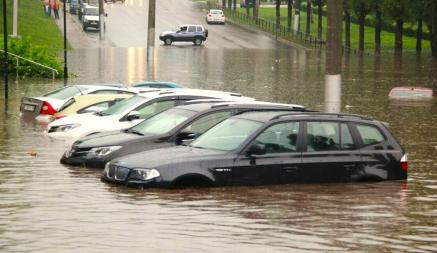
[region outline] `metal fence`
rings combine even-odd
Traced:
[[[279,37],[294,42],[301,43],[315,47],[323,47],[326,43],[326,41],[319,39],[311,34],[307,34],[301,31],[297,31],[291,28],[281,25],[278,26],[275,22],[270,21],[260,18],[256,18],[252,16],[248,16],[247,14],[236,11],[229,9],[224,10],[226,17],[236,22],[247,25],[255,27],[260,30],[270,33],[278,38]]]

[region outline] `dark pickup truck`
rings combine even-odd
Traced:
[[[201,25],[181,25],[177,31],[175,33],[174,31],[162,32],[159,37],[160,40],[164,42],[165,45],[170,45],[174,42],[192,42],[197,46],[201,45],[203,41],[207,40],[208,34],[208,30],[206,29]]]

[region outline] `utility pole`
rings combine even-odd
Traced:
[[[4,41],[4,80],[5,88],[4,86],[5,92],[5,103],[7,103],[8,95],[8,41],[7,22],[7,7],[6,0],[3,0],[3,21]]]
[[[343,4],[343,0],[328,0],[327,5],[327,32],[326,36],[327,40],[326,51],[326,64],[325,87],[325,111],[328,112],[337,113],[341,111],[341,87],[342,49],[342,22]]]
[[[155,26],[156,6],[156,0],[149,0],[149,7],[148,26],[147,47],[147,58],[149,63],[154,61],[154,54],[155,34]]]
[[[66,16],[66,1],[64,0],[63,7],[63,21],[64,39],[64,81],[65,85],[68,79],[68,75],[67,58],[67,33]]]
[[[300,30],[300,12],[301,0],[296,0],[295,3],[295,12],[294,25],[294,29],[296,32]]]
[[[18,36],[17,28],[18,26],[18,0],[14,0],[13,3],[13,32],[11,37],[13,38],[17,38]]]
[[[104,21],[104,16],[105,16],[103,0],[99,0],[99,39],[102,40],[104,39]]]

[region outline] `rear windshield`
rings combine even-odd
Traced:
[[[112,115],[124,112],[125,111],[141,102],[146,100],[146,98],[142,96],[135,96],[128,98],[114,105],[103,111],[99,112],[99,115],[105,116]]]
[[[87,90],[87,88],[78,86],[67,86],[69,87],[64,87],[49,93],[48,93],[42,96],[47,97],[63,100],[73,96],[77,95],[86,90]]]
[[[214,14],[222,14],[222,11],[220,10],[213,10],[209,13]]]
[[[86,8],[84,12],[86,16],[87,15],[97,16],[99,15],[99,11],[98,8]]]

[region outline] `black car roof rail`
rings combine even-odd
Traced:
[[[211,108],[227,107],[232,106],[252,106],[257,107],[255,106],[266,108],[279,108],[288,109],[305,110],[305,107],[296,105],[287,105],[275,104],[259,103],[255,102],[257,101],[252,102],[248,102],[228,101],[223,101],[223,103],[220,103],[212,105]]]
[[[324,116],[332,116],[340,118],[346,118],[348,117],[353,118],[357,118],[365,120],[373,120],[373,118],[356,114],[351,114],[333,113],[317,112],[313,112],[309,111],[311,112],[302,112],[298,113],[294,112],[286,113],[277,115],[271,118],[270,120],[273,120],[278,119],[282,117],[298,115],[301,116],[311,116],[315,115]]]
[[[161,89],[149,89],[147,90],[139,90],[139,93],[143,93],[156,92],[161,91]]]
[[[254,112],[269,112],[282,111],[286,112],[287,111],[291,113],[296,113],[297,115],[300,111],[300,113],[305,113],[307,109],[303,108],[299,108],[281,107],[276,108],[272,107],[258,107],[256,108],[247,108],[243,110],[236,113],[235,113],[234,117],[236,115],[240,115],[245,113]]]
[[[209,99],[196,99],[185,101],[180,105],[184,105],[198,104],[202,103],[222,103],[233,102],[231,101],[230,101],[218,98],[215,99],[213,98]]]

